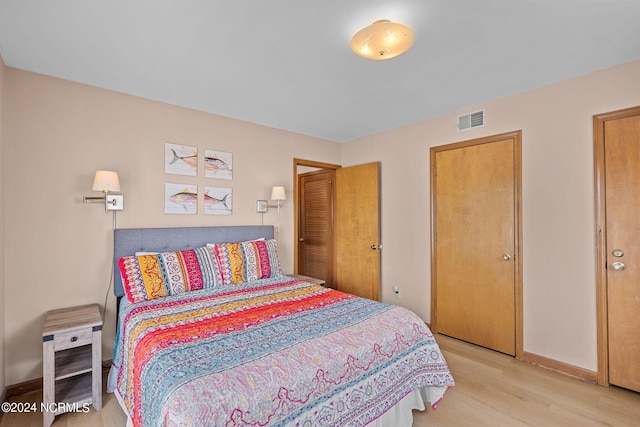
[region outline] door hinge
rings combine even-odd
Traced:
[[[433,175],[436,176],[437,176],[437,171],[435,166],[433,169]]]

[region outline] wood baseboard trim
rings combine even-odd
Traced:
[[[0,403],[5,402],[7,397],[7,391],[6,387],[3,387],[2,392],[0,395]],[[0,410],[0,423],[2,420],[2,416],[3,418],[4,411]]]
[[[549,369],[571,376],[590,382],[597,383],[598,376],[597,372],[592,371],[572,365],[542,356],[526,352],[523,352],[523,361],[534,365]]]
[[[4,397],[1,401],[3,402],[7,399],[24,394],[31,392],[42,390],[43,386],[43,381],[42,377],[37,378],[20,383],[12,385],[6,387]],[[111,359],[102,362],[102,367],[103,371],[110,369],[112,363]]]
[[[8,386],[7,385],[6,392],[6,399],[10,399],[10,398],[24,394],[42,389],[43,385],[43,381],[42,377],[30,380],[20,383]]]

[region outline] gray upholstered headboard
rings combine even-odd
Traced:
[[[204,246],[208,243],[218,243],[244,241],[262,238],[270,239],[274,237],[274,231],[273,226],[213,226],[207,227],[152,228],[120,229],[114,230],[114,292],[117,297],[121,297],[125,295],[121,277],[118,266],[118,260],[125,256],[133,255],[137,252],[145,251],[154,252],[164,252],[181,250]]]

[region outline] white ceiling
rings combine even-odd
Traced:
[[[345,142],[469,106],[640,58],[640,1],[596,0],[177,0],[0,0],[0,55],[9,66],[339,142]],[[410,52],[388,61],[375,62],[353,55],[348,44],[352,33],[378,19],[396,20],[412,26],[417,38]]]

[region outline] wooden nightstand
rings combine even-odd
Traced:
[[[288,277],[291,277],[299,280],[303,280],[312,284],[317,285],[325,286],[325,281],[321,279],[318,279],[307,276],[296,274],[287,274]]]
[[[44,426],[49,427],[57,414],[72,411],[85,411],[91,403],[97,411],[102,407],[101,339],[103,322],[98,304],[93,304],[50,311],[47,315],[43,330],[43,410]]]

